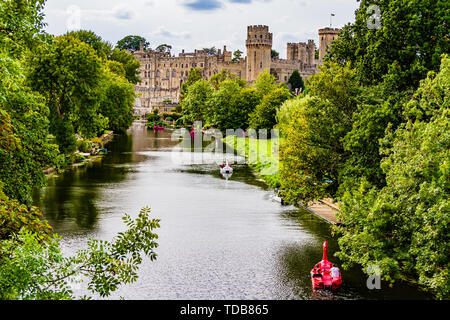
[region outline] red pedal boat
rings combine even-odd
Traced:
[[[338,268],[330,262],[327,258],[327,243],[326,240],[323,244],[323,260],[317,263],[311,271],[311,277],[313,288],[318,289],[328,289],[335,290],[340,288],[342,284],[342,277],[340,272]]]

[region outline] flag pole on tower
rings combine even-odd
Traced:
[[[332,27],[332,17],[336,16],[335,15],[334,13],[331,13],[330,20],[330,27]]]

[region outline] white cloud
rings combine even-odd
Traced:
[[[274,0],[270,1],[258,0],[249,1],[243,0],[217,0],[224,5],[218,10],[195,10],[187,9],[183,4],[195,2],[194,0],[77,0],[76,4],[81,10],[81,28],[91,30],[97,33],[104,39],[113,43],[128,35],[142,35],[153,45],[163,43],[167,43],[173,46],[173,53],[177,53],[178,48],[183,48],[190,52],[196,49],[215,46],[220,49],[225,44],[229,50],[239,49],[245,52],[245,44],[247,25],[268,25],[274,36],[274,49],[280,52],[283,58],[286,50],[286,41],[303,42],[313,38],[318,45],[318,29],[330,25],[330,12],[337,13],[333,20],[333,26],[340,27],[354,20],[354,11],[360,4],[355,0]],[[67,18],[66,9],[75,2],[71,0],[47,0],[45,11],[48,32],[54,34],[62,34],[66,32]],[[195,1],[199,3],[205,3],[209,1]]]
[[[191,34],[188,31],[174,32],[167,30],[165,26],[159,26],[156,31],[152,32],[149,33],[150,36],[168,38],[183,38],[187,39],[191,38]]]
[[[125,5],[119,5],[115,7],[114,7],[112,11],[112,15],[117,19],[122,20],[130,20],[134,18],[136,14],[135,13],[133,9],[129,6]]]

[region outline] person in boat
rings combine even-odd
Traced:
[[[338,265],[332,265],[334,266],[330,269],[331,273],[331,277],[334,278],[336,277],[337,279],[340,275],[340,271],[338,267],[336,266]]]

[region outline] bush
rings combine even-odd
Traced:
[[[161,117],[159,114],[156,114],[152,113],[147,116],[147,120],[149,123],[153,123],[154,122],[160,121]]]
[[[87,158],[80,154],[74,154],[74,163],[81,163],[85,161],[86,159]]]
[[[172,119],[176,121],[177,120],[182,117],[182,114],[174,112],[173,112],[169,114]]]
[[[176,120],[175,125],[177,127],[183,127],[184,125],[184,119],[182,118],[178,118],[180,119]]]

